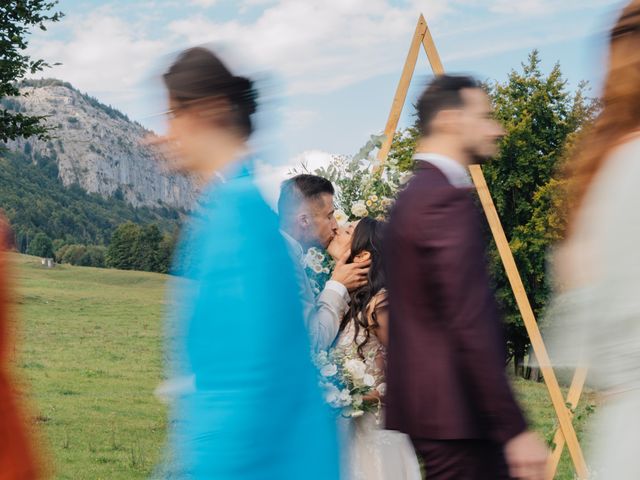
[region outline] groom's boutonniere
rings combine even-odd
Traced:
[[[312,247],[307,252],[304,258],[304,263],[306,272],[311,284],[314,295],[318,296],[331,276],[334,264],[333,260],[326,254],[316,247]]]

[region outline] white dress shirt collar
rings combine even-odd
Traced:
[[[469,173],[466,167],[449,157],[443,155],[432,153],[415,153],[413,159],[421,161],[425,161],[433,165],[444,174],[451,185],[457,188],[469,188],[473,186]]]

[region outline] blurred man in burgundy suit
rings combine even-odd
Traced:
[[[416,148],[415,175],[399,197],[392,212],[385,240],[385,254],[390,306],[390,335],[388,355],[387,428],[408,433],[424,462],[429,480],[543,479],[547,450],[535,434],[528,431],[522,414],[515,401],[505,373],[505,355],[501,321],[490,285],[486,263],[481,214],[475,202],[467,167],[495,155],[502,129],[493,118],[489,98],[474,80],[468,77],[442,76],[435,78],[418,100],[418,115],[421,135]]]

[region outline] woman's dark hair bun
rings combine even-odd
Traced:
[[[234,94],[231,98],[232,102],[250,114],[255,113],[257,108],[257,92],[254,86],[254,82],[248,78],[244,77],[234,77],[234,82],[236,86]]]
[[[221,95],[227,97],[237,112],[237,126],[241,128],[246,135],[251,135],[253,127],[250,117],[257,110],[257,92],[251,79],[240,76],[234,76],[219,58],[211,51],[202,47],[195,47],[182,52],[163,77],[170,96],[178,101],[186,102],[204,99]]]

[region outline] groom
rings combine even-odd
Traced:
[[[433,81],[420,97],[417,108],[421,136],[416,146],[414,178],[399,196],[392,212],[384,244],[390,308],[387,384],[387,428],[407,432],[424,461],[429,480],[543,479],[547,452],[542,443],[529,431],[506,378],[504,343],[500,318],[488,276],[481,218],[473,197],[467,167],[495,155],[497,142],[504,132],[493,118],[488,96],[474,80],[468,77],[440,76]]]
[[[370,262],[346,264],[347,257],[338,259],[330,280],[326,284],[323,291],[315,298],[310,281],[305,272],[304,259],[306,250],[312,247],[327,248],[337,233],[338,225],[334,215],[334,188],[330,181],[320,176],[305,174],[300,174],[282,183],[278,205],[281,231],[293,256],[300,290],[299,294],[303,304],[305,320],[309,331],[313,350],[317,351],[329,348],[337,336],[340,323],[349,308],[349,291],[365,285]]]

